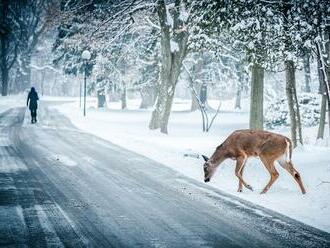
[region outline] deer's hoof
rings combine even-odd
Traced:
[[[242,189],[239,189],[236,191],[241,193],[242,191]]]
[[[264,190],[260,192],[260,194],[264,194],[269,190],[265,190],[264,188]]]
[[[247,184],[246,188],[252,191],[253,191],[253,190],[252,186],[248,185]]]

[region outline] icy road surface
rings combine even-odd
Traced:
[[[0,246],[13,247],[330,247],[330,234],[303,224],[276,213],[235,198],[184,176],[158,163],[78,130],[62,115],[43,107],[39,112],[39,122],[35,125],[29,124],[29,117],[25,108],[15,108],[0,114]]]

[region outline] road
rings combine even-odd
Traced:
[[[85,133],[75,128],[66,117],[46,107],[40,110],[39,122],[35,125],[29,124],[29,117],[25,108],[15,108],[0,114],[0,246],[5,247],[330,247],[330,234],[293,220],[287,217],[236,198],[212,188],[205,184],[188,178],[163,165],[96,137]]]

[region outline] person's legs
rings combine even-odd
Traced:
[[[36,122],[36,109],[31,109],[31,118],[32,118],[31,122],[34,123]]]
[[[35,122],[34,121],[34,116],[33,109],[30,109],[31,117],[31,123]]]
[[[37,109],[35,109],[34,118],[35,122],[37,122]]]

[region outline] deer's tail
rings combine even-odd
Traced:
[[[287,143],[286,150],[286,162],[289,162],[287,163],[291,162],[292,154],[292,149],[293,149],[291,140],[290,139],[286,139],[286,145]]]

